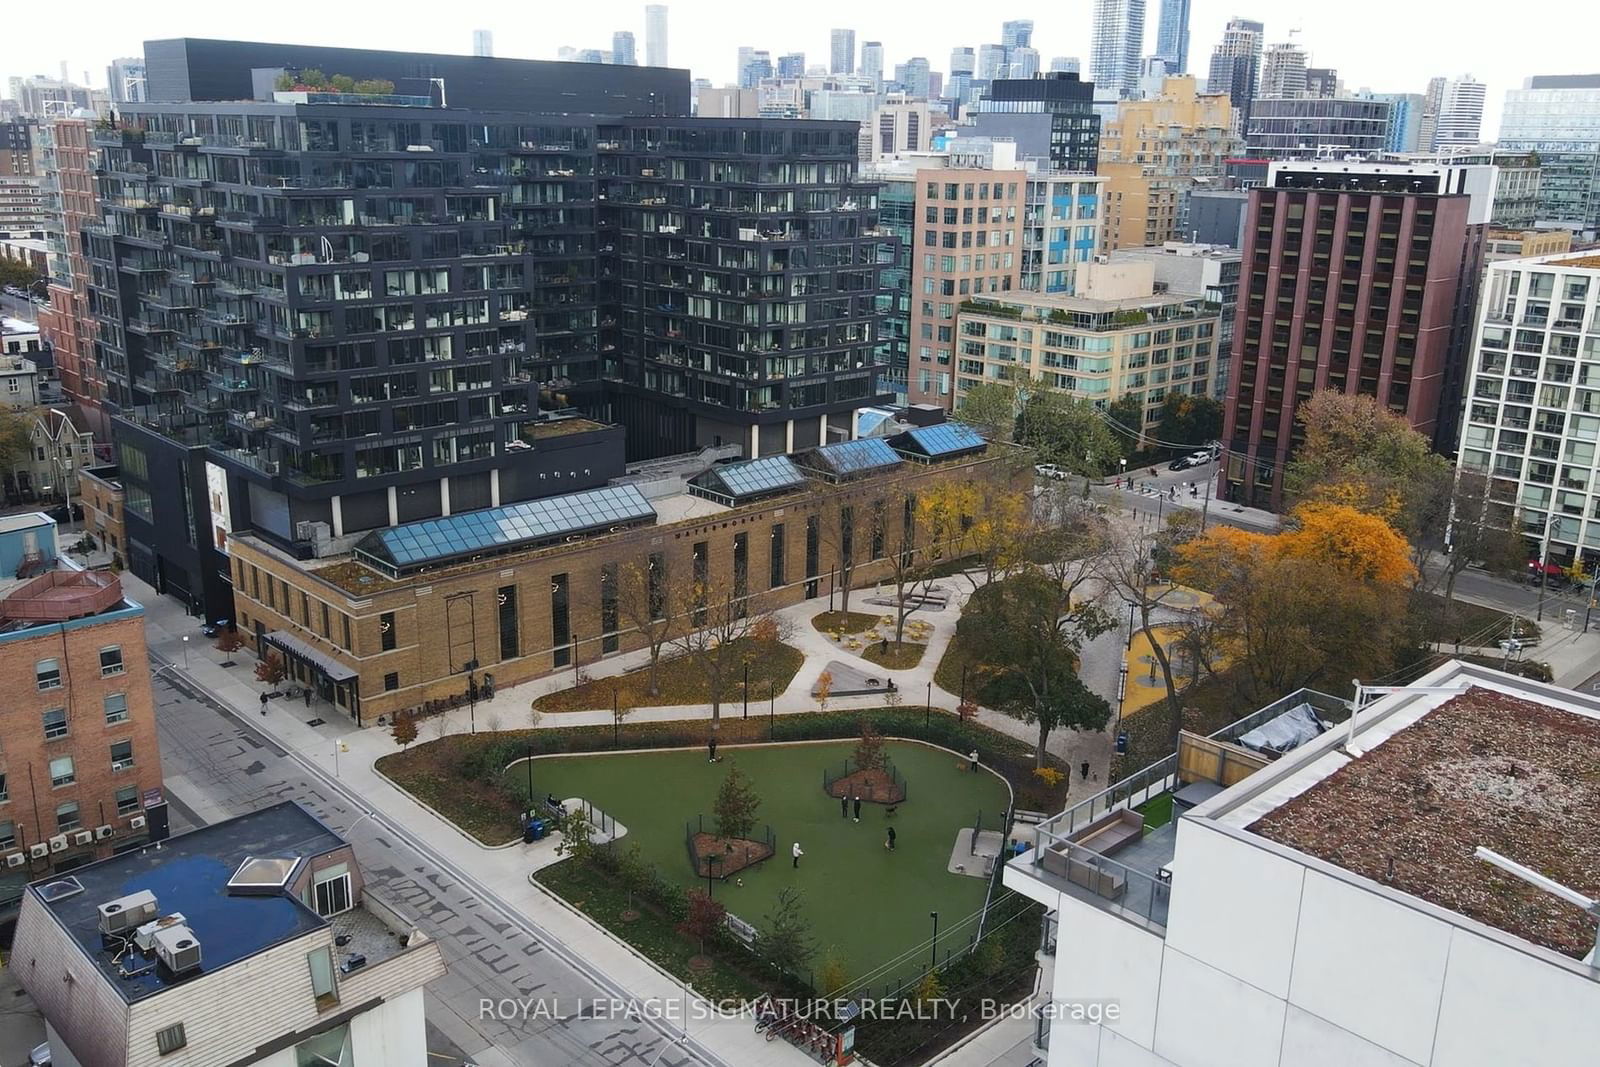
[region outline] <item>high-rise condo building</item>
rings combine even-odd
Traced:
[[[635,35],[630,31],[618,31],[613,34],[611,62],[616,65],[629,66],[637,65]]]
[[[830,73],[851,74],[855,72],[855,31],[851,29],[834,28],[830,35]]]
[[[1245,153],[1254,158],[1276,160],[1311,160],[1320,158],[1349,156],[1375,157],[1384,152],[1390,136],[1390,103],[1376,98],[1340,98],[1274,97],[1260,96],[1253,101],[1251,115],[1245,131]]]
[[[1054,73],[1059,72],[1076,73],[1080,72],[1081,63],[1078,57],[1057,56],[1050,59],[1049,72]]]
[[[1002,45],[1008,49],[1031,46],[1032,37],[1034,29],[1034,21],[1030,19],[1004,21],[1002,25]]]
[[[472,38],[473,56],[492,58],[494,54],[492,31],[485,29],[478,29],[473,31]]]
[[[776,62],[775,73],[778,78],[799,78],[805,75],[805,53],[798,52],[780,55]]]
[[[50,256],[49,303],[40,307],[39,322],[43,336],[50,344],[63,394],[70,401],[82,406],[102,440],[110,438],[101,403],[106,386],[95,355],[96,324],[89,310],[91,272],[84,251],[82,230],[98,221],[94,150],[89,141],[93,119],[61,118],[39,129],[46,142],[45,166],[55,185],[51,229],[46,233]]]
[[[867,41],[862,44],[861,55],[860,73],[863,78],[870,79],[877,85],[881,85],[883,79],[884,63],[884,49],[882,43],[878,41]],[[803,63],[799,74],[804,74]]]
[[[1448,80],[1442,77],[1429,78],[1424,95],[1424,103],[1419,136],[1419,151],[1431,152],[1436,144],[1437,126],[1443,103]]]
[[[1481,129],[1486,90],[1485,85],[1469,75],[1462,78],[1450,80],[1447,84],[1443,96],[1436,126],[1433,148],[1437,150],[1447,150],[1454,147],[1478,145],[1481,140]]]
[[[1600,74],[1537,76],[1528,79],[1522,88],[1507,91],[1498,141],[1502,148],[1537,153],[1540,168],[1538,221],[1556,224],[1592,238],[1600,233]]]
[[[1180,74],[1187,72],[1190,32],[1189,27],[1191,0],[1161,0],[1156,49],[1156,54],[1166,61],[1168,73]]]
[[[1284,42],[1268,47],[1264,58],[1257,97],[1303,97],[1306,93],[1306,79],[1307,53],[1292,43]]]
[[[1295,421],[1297,407],[1319,389],[1371,396],[1445,449],[1453,445],[1474,304],[1493,192],[1493,167],[1317,161],[1272,164],[1267,185],[1251,191],[1223,441],[1230,451],[1221,477],[1226,498],[1275,510],[1283,503],[1283,474],[1303,431]]]
[[[970,47],[958,47],[952,49],[949,60],[950,72],[952,76],[963,74],[972,75],[976,69],[976,52]]]
[[[653,4],[645,6],[645,65],[652,67],[664,67],[669,64],[668,51],[668,9],[666,5]]]
[[[1094,86],[1069,73],[1054,73],[1027,79],[997,79],[978,102],[974,130],[984,137],[1009,137],[1017,142],[1019,157],[1039,159],[1052,169],[1092,174],[1097,170],[1100,120],[1094,109]]]
[[[1111,100],[1134,96],[1138,89],[1141,57],[1143,53],[1145,0],[1095,0],[1089,76],[1103,99]]]
[[[1233,18],[1227,23],[1222,40],[1216,47],[1211,58],[1207,82],[1208,91],[1226,91],[1237,116],[1238,132],[1243,133],[1250,115],[1258,81],[1264,30],[1262,22]]]

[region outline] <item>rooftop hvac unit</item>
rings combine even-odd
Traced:
[[[199,968],[202,960],[201,946],[194,934],[186,925],[179,924],[157,930],[153,937],[157,958],[172,974],[181,975]]]
[[[186,919],[182,914],[176,912],[144,923],[136,928],[134,938],[135,945],[143,952],[148,953],[154,951],[156,934],[161,930],[181,926],[186,927]]]
[[[27,861],[27,857],[25,853],[21,851],[17,851],[8,854],[6,857],[6,863],[7,867],[22,867]]]
[[[72,833],[72,843],[79,846],[91,843],[94,840],[92,831],[88,830],[79,830]]]
[[[68,846],[68,840],[66,834],[58,834],[49,838],[49,851],[53,853],[65,851]]]
[[[159,913],[157,897],[149,891],[140,891],[98,905],[100,932],[104,935],[116,935],[138,927],[155,919]]]
[[[49,847],[46,843],[41,842],[29,845],[29,853],[30,857],[35,859],[44,858],[49,855]]]

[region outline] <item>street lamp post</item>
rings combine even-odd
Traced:
[[[969,664],[964,663],[962,668],[961,685],[961,690],[959,706],[963,707],[966,705],[967,693],[967,683]]]
[[[614,748],[620,747],[620,717],[618,712],[619,704],[618,688],[615,684],[613,687],[613,716],[614,738]]]
[[[936,911],[930,911],[930,916],[932,920],[932,931],[931,952],[930,969],[937,968],[937,947],[938,925],[939,913]]]
[[[1542,614],[1549,575],[1547,573],[1550,540],[1553,530],[1561,520],[1560,516],[1550,516],[1546,521],[1539,563],[1539,594],[1536,615],[1536,621],[1542,621]]]
[[[747,658],[743,663],[743,718],[748,720],[749,704],[749,662]]]
[[[528,792],[528,809],[531,813],[534,809],[533,755],[531,742],[525,745]]]
[[[186,634],[182,636],[184,661],[184,668],[186,672],[189,668],[188,655],[190,636]]]
[[[1126,645],[1126,649],[1131,651],[1131,639],[1134,627],[1134,613],[1136,605],[1133,601],[1128,601],[1127,604],[1129,611],[1128,634]]]
[[[1125,660],[1121,665],[1119,671],[1119,679],[1117,695],[1118,702],[1117,723],[1119,730],[1122,716],[1128,673],[1128,666]]]
[[[775,740],[775,685],[774,681],[769,679],[769,741]]]
[[[580,641],[578,635],[574,632],[571,639],[572,660],[574,673],[574,682],[575,688],[579,683],[579,649]]]
[[[707,877],[708,887],[707,894],[709,899],[714,899],[714,866],[721,861],[721,857],[715,854],[707,855]]]
[[[931,692],[932,682],[930,681],[927,686],[927,693],[925,705],[925,731],[929,728],[931,715]]]

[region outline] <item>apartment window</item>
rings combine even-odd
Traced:
[[[384,691],[396,691],[399,687],[399,676],[398,672],[389,672],[384,675]]]
[[[550,610],[552,641],[554,646],[553,664],[558,667],[568,665],[572,656],[569,603],[568,575],[564,573],[552,576],[550,590]]]
[[[137,786],[127,786],[118,789],[115,794],[116,812],[118,816],[126,816],[134,814],[141,810],[141,806]]]
[[[322,636],[326,639],[331,638],[330,615],[330,609],[327,603],[321,603],[321,630]]]
[[[105,720],[108,725],[119,724],[128,721],[128,715],[126,695],[121,693],[115,693],[106,695],[103,702]]]
[[[348,615],[341,614],[342,621],[343,641],[343,647],[347,650],[353,650],[351,620]]]
[[[64,708],[47,709],[43,714],[43,720],[44,736],[47,741],[66,737],[69,733],[67,719],[67,714]]]
[[[61,681],[59,664],[56,659],[46,659],[36,662],[36,684],[38,690],[50,690],[61,687]]]
[[[324,1002],[337,1003],[337,993],[334,980],[334,971],[331,952],[327,945],[307,954],[314,996],[320,1004]]]
[[[78,829],[81,825],[79,806],[76,801],[66,801],[57,806],[56,813],[56,821],[58,832],[64,833]]]
[[[380,615],[379,624],[381,651],[390,651],[395,649],[397,640],[395,626],[395,616],[393,612],[386,612]]]
[[[516,658],[520,655],[520,638],[518,624],[517,588],[514,584],[497,589],[497,602],[500,643],[500,658],[504,660]]]
[[[256,568],[252,566],[250,570],[251,575],[252,595],[255,600],[260,601],[260,571]],[[270,591],[270,581],[269,583],[269,593]]]
[[[307,592],[301,591],[302,623],[309,629],[311,624],[310,618],[309,598]]]
[[[158,1031],[156,1037],[159,1055],[164,1055],[177,1051],[186,1047],[187,1043],[184,1024],[178,1023]]]
[[[74,783],[75,779],[75,769],[73,760],[71,756],[63,756],[51,760],[49,766],[52,788]]]
[[[769,588],[778,588],[785,584],[785,534],[784,524],[779,523],[772,526],[770,536],[769,569]]]
[[[123,770],[131,768],[134,764],[133,749],[131,740],[125,740],[110,744],[111,765],[113,770]]]
[[[602,653],[612,653],[619,650],[619,637],[617,632],[619,625],[618,591],[619,569],[615,563],[609,563],[603,566],[600,577],[601,585],[600,593],[601,611]]]
[[[15,826],[14,821],[8,820],[0,823],[0,849],[10,850],[17,846]]]
[[[649,555],[647,563],[647,596],[651,620],[663,620],[666,616],[665,589],[665,565],[663,553],[656,552]]]
[[[880,500],[874,504],[871,534],[871,559],[875,560],[883,558],[885,554],[885,517],[886,507],[884,501]]]
[[[351,892],[351,881],[347,865],[340,864],[314,874],[313,898],[315,911],[324,918],[344,912],[352,907]]]
[[[101,672],[103,677],[113,676],[123,673],[124,667],[121,646],[111,646],[106,648],[102,648],[99,655]]]
[[[9,800],[9,795],[6,781],[6,777],[4,773],[0,771],[0,804]]]

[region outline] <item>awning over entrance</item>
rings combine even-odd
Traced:
[[[297,637],[282,631],[273,631],[263,635],[267,642],[290,654],[309,662],[320,670],[333,682],[345,682],[357,678],[357,672],[331,656],[313,647]]]

